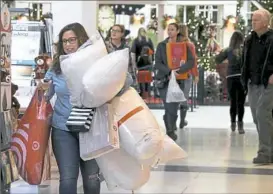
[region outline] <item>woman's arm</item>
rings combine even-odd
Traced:
[[[220,64],[221,63],[225,60],[226,60],[228,56],[227,52],[228,54],[227,49],[224,49],[226,50],[222,50],[218,55],[217,54],[215,60],[216,64]]]
[[[163,61],[162,56],[163,52],[165,56],[166,55],[166,51],[164,50],[162,46],[163,46],[160,42],[159,44],[156,51],[155,58],[155,68],[159,70],[159,71],[167,76],[170,75],[171,70],[168,68],[167,64],[164,64]]]
[[[55,92],[53,84],[53,80],[54,72],[53,74],[52,70],[48,70],[45,76],[44,80],[50,81],[51,83],[49,87],[49,88],[45,94],[45,96],[48,102],[49,101],[50,101],[53,96],[54,96]]]

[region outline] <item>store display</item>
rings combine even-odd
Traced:
[[[8,151],[3,151],[5,152],[1,152],[1,162],[2,166],[1,167],[1,177],[4,183],[5,184],[7,185],[11,183],[12,182],[11,171],[11,166],[10,164]]]
[[[19,180],[19,175],[15,160],[13,152],[10,150],[8,150],[9,159],[11,167],[12,177],[12,182]]]
[[[1,82],[1,89],[0,96],[1,94],[0,102],[1,106],[0,104],[0,109],[1,113],[3,111],[10,110],[11,108],[11,87],[10,83],[7,83]]]

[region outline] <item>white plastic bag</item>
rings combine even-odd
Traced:
[[[188,156],[186,152],[178,145],[167,135],[166,136],[166,131],[162,126],[161,128],[162,134],[164,137],[163,145],[162,148],[156,157],[156,162],[151,166],[156,167],[161,164],[163,165],[170,161],[177,159],[183,159],[187,157]]]
[[[114,116],[112,106],[111,104],[106,104],[102,106],[97,108],[94,117],[92,121],[91,129],[87,132],[83,133],[79,133],[80,155],[81,157],[84,161],[92,159],[115,150],[119,148],[119,137],[118,133],[117,126],[114,121]]]
[[[115,189],[120,188],[127,190],[136,190],[145,184],[149,180],[150,176],[150,168],[142,165],[138,163],[136,159],[135,159],[127,153],[126,153],[122,148],[106,154],[100,157],[96,158],[99,167],[107,184],[108,189],[111,191]]]
[[[186,101],[186,99],[183,92],[180,87],[176,80],[176,75],[175,77],[174,71],[172,71],[171,76],[168,87],[167,91],[166,100],[167,103],[178,102],[182,102]]]
[[[66,80],[67,85],[70,93],[70,100],[72,105],[81,107],[82,105],[80,98],[83,88],[82,79],[87,70],[91,68],[94,63],[99,59],[107,55],[108,53],[104,41],[99,32],[93,36],[85,43],[79,48],[77,52],[67,55],[60,56],[60,60],[62,72]]]
[[[104,104],[114,98],[120,91],[123,87],[126,79],[126,75],[128,71],[129,57],[129,49],[128,48],[116,51],[111,53],[95,62],[89,70],[85,74],[82,80],[84,87],[84,91],[81,97],[81,101],[85,107],[98,107]]]
[[[157,121],[152,113],[143,100],[136,91],[132,88],[130,88],[121,96],[113,99],[112,102],[113,107],[116,121],[118,122],[119,128],[120,142],[120,146],[128,153],[139,161],[139,163],[147,165],[152,165],[154,162],[154,156],[161,150],[162,146],[163,139],[161,131]]]

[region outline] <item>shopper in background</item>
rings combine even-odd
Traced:
[[[125,37],[125,33],[126,31],[124,26],[119,24],[115,24],[110,28],[108,36],[105,40],[105,42],[107,49],[109,53],[119,50],[125,49],[126,48],[130,49],[130,48],[126,43]],[[128,70],[133,80],[133,82],[132,87],[133,87],[138,91],[139,89],[138,84],[136,78],[136,66],[132,63],[131,54],[130,57],[129,62],[129,66]]]
[[[132,63],[136,66],[138,70],[138,81],[141,82],[145,82],[145,80],[139,80],[139,79],[143,77],[145,78],[152,78],[152,67],[154,59],[154,46],[150,38],[147,36],[146,31],[143,27],[138,30],[138,36],[134,40],[132,44],[131,53],[132,59]],[[144,98],[148,98],[149,96],[149,83],[139,83],[140,93],[140,95]],[[151,79],[149,80],[152,81]]]
[[[197,84],[199,80],[199,74],[197,66],[197,58],[195,49],[195,45],[191,42],[188,36],[188,29],[187,25],[183,24],[182,24],[178,26],[180,30],[179,37],[181,41],[182,42],[186,42],[194,58],[194,67],[190,70],[188,75],[188,79],[184,80],[184,94],[187,100],[187,101],[180,104],[180,123],[179,128],[182,129],[186,126],[187,126],[188,122],[186,120],[186,116],[188,109],[188,101],[193,80],[195,85],[196,84]],[[194,99],[192,97],[192,104]]]
[[[46,93],[49,101],[55,93],[58,96],[55,103],[52,121],[52,145],[54,154],[56,159],[60,174],[59,194],[77,194],[77,182],[79,174],[79,167],[81,170],[84,194],[100,194],[100,179],[99,168],[95,159],[87,161],[83,161],[80,157],[79,142],[79,134],[74,132],[69,131],[66,125],[67,120],[71,112],[72,106],[70,103],[70,96],[60,65],[60,56],[76,52],[81,45],[86,44],[92,44],[83,26],[78,23],[73,23],[64,27],[59,34],[59,39],[56,48],[56,53],[54,56],[52,68],[46,73],[45,79],[49,82],[45,83],[41,83],[38,87],[41,89],[48,90]]]
[[[241,81],[241,66],[242,48],[244,40],[244,35],[239,31],[235,31],[231,37],[229,47],[223,50],[217,55],[215,60],[216,64],[220,64],[227,59],[228,60],[227,83],[228,93],[230,101],[230,110],[231,126],[231,130],[234,131],[236,130],[236,118],[238,115],[238,120],[237,125],[239,134],[245,134],[243,123],[243,119],[245,110],[244,106],[245,104],[245,100],[246,96]]]
[[[168,38],[158,44],[156,51],[155,58],[155,63],[156,73],[155,77],[156,81],[156,86],[159,90],[160,94],[160,98],[163,100],[164,104],[165,114],[163,117],[167,133],[172,139],[176,140],[177,138],[175,131],[177,129],[176,124],[178,115],[177,114],[179,106],[179,103],[166,103],[166,97],[168,86],[169,80],[172,70],[169,68],[167,60],[166,44],[169,42],[181,42],[179,34],[179,27],[177,23],[172,23],[168,25]],[[184,80],[180,80],[180,75],[189,72],[194,66],[194,58],[192,53],[189,47],[187,47],[187,61],[181,61],[181,67],[174,72],[177,78],[177,81],[181,89],[184,90]]]
[[[273,30],[269,28],[269,24],[271,15],[266,9],[260,9],[252,13],[252,25],[253,31],[245,40],[243,51],[242,62],[243,67],[242,70],[242,80],[245,92],[248,92],[248,96],[253,119],[256,125],[259,137],[259,147],[257,156],[253,160],[253,164],[268,164],[273,162],[273,119],[272,117],[273,101]]]

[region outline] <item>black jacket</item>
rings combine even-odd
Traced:
[[[167,57],[166,44],[167,44],[169,39],[168,38],[158,44],[156,51],[155,58],[155,68],[157,71],[155,78],[159,80],[162,79],[166,79],[171,73],[171,69],[169,69],[167,61]],[[185,64],[181,66],[179,71],[177,73],[181,74],[187,72],[193,68],[194,66],[194,58],[192,53],[191,52],[189,46],[187,49],[187,60]]]
[[[269,78],[273,73],[273,30],[269,30],[269,34],[266,43],[266,51],[267,51],[265,60],[264,64],[262,68],[261,77],[261,83],[266,87],[267,87]],[[244,43],[242,59],[242,76],[241,74],[242,79],[242,83],[244,87],[245,90],[247,90],[248,84],[250,77],[250,73],[249,71],[250,65],[249,61],[250,57],[250,53],[249,53],[254,34],[256,32],[252,32],[252,34],[247,37]]]
[[[242,68],[241,62],[242,52],[241,54],[241,49],[232,50],[231,48],[227,48],[223,50],[217,55],[216,56],[215,60],[216,64],[220,64],[225,60],[227,59],[228,61],[227,77],[238,76],[242,75],[241,74],[241,66]]]

